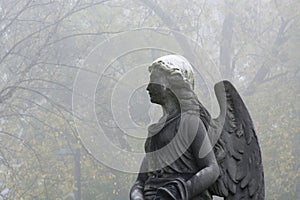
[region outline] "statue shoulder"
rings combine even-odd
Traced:
[[[194,139],[196,139],[197,138],[202,140],[206,133],[206,130],[203,122],[202,121],[198,112],[190,111],[184,113],[183,114],[182,112],[180,124],[178,129],[182,136],[186,138],[184,139],[189,141],[190,144]]]
[[[186,126],[190,128],[195,126],[198,127],[200,126],[204,128],[204,125],[201,119],[199,112],[195,111],[187,111],[181,114],[181,125]]]

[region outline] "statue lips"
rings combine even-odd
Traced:
[[[155,99],[157,99],[157,94],[153,92],[150,92],[148,93],[150,98],[151,102],[155,102]]]
[[[148,93],[150,97],[150,98],[157,97],[158,96],[156,92],[152,92],[151,90],[151,92],[149,91]]]

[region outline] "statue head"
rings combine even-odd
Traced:
[[[194,111],[199,112],[201,117],[205,118],[206,124],[207,126],[210,120],[210,116],[206,109],[202,106],[193,90],[194,90],[194,72],[192,66],[187,59],[182,56],[178,55],[167,55],[157,59],[153,62],[149,68],[150,76],[150,82],[147,88],[151,99],[151,103],[156,103],[162,105],[165,103],[166,99],[172,99],[177,102],[180,106],[181,112],[190,111]]]
[[[193,69],[191,65],[186,58],[180,55],[166,55],[155,60],[149,68],[149,72],[151,73],[155,71],[155,70],[159,70],[165,72],[166,78],[168,79],[170,88],[171,87],[175,85],[173,84],[177,85],[178,81],[179,81],[189,88],[194,90],[194,74]]]
[[[187,59],[182,56],[178,55],[169,55],[158,58],[154,61],[149,68],[150,76],[150,82],[147,88],[151,99],[151,102],[163,105],[165,100],[169,98],[177,99],[179,101],[192,94],[192,91],[194,87],[194,73],[191,64],[187,60]]]
[[[158,58],[154,61],[149,68],[150,76],[150,82],[147,88],[151,99],[151,102],[163,105],[165,98],[172,98],[181,99],[182,96],[180,91],[185,90],[193,90],[194,86],[194,75],[193,70],[191,64],[187,60],[187,59],[182,56],[178,55],[169,55]]]

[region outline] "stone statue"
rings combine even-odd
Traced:
[[[148,131],[148,137],[145,143],[145,150],[146,154],[140,168],[140,172],[130,192],[130,200],[211,200],[213,194],[222,197],[227,200],[251,199],[264,200],[264,176],[260,149],[252,121],[246,107],[238,93],[229,81],[218,82],[215,87],[216,96],[220,105],[220,114],[218,118],[211,119],[210,114],[200,102],[193,91],[194,85],[193,70],[191,65],[184,57],[177,55],[167,55],[155,60],[149,68],[150,74],[150,82],[147,88],[152,103],[161,105],[164,114],[158,122],[149,126]]]

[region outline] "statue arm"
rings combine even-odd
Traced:
[[[212,152],[204,159],[207,159],[206,166],[203,168],[197,173],[189,180],[186,182],[188,193],[190,197],[194,197],[205,191],[207,189],[216,181],[219,175],[219,169],[218,164],[212,161],[214,156],[215,155],[211,156]]]
[[[140,173],[138,175],[137,179],[132,187],[130,191],[130,200],[144,200],[143,193],[144,188],[144,184],[148,176],[146,172],[145,174],[146,161],[146,157],[144,157],[143,161],[140,168]]]
[[[219,167],[217,162],[209,139],[207,133],[206,129],[203,124],[201,119],[197,118],[198,117],[194,117],[189,119],[188,126],[188,135],[192,134],[194,139],[191,146],[192,150],[198,166],[200,170],[190,179],[186,183],[189,198],[195,197],[206,190],[216,181],[219,176]],[[195,131],[197,133],[194,135]]]

